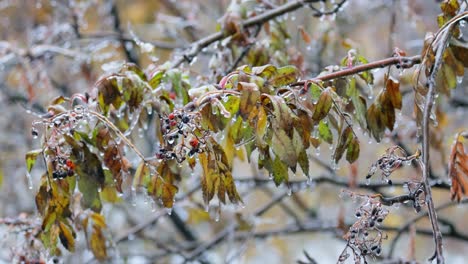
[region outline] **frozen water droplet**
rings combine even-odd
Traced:
[[[172,213],[172,208],[166,208],[166,211],[168,215],[171,215]]]
[[[366,183],[364,184],[369,185],[370,185],[370,178],[368,178],[367,180],[366,178]]]
[[[127,238],[130,242],[131,241],[135,239],[135,235],[132,233],[133,234],[129,234]]]
[[[151,105],[146,105],[146,110],[148,115],[151,115],[153,110]]]
[[[216,211],[215,218],[215,222],[219,222],[220,218],[221,211],[220,213],[220,209],[219,207]]]
[[[28,185],[28,189],[32,190],[33,188],[32,176],[31,175],[29,171],[27,169],[26,174]]]
[[[463,80],[463,76],[457,76],[456,79],[458,84],[461,84]]]
[[[139,138],[143,138],[144,136],[144,132],[143,128],[138,128],[138,136]]]
[[[316,156],[319,156],[320,154],[320,146],[318,146],[315,151]]]
[[[209,204],[205,205],[205,212],[209,212],[210,208]]]
[[[287,195],[290,196],[292,195],[292,188],[288,186]]]

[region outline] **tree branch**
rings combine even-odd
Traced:
[[[296,10],[302,7],[308,3],[319,2],[323,0],[298,0],[290,2],[261,14],[245,20],[240,23],[240,28],[247,28],[258,25],[262,26],[261,25],[266,22],[277,17]],[[181,65],[184,61],[191,60],[204,48],[217,41],[229,36],[228,34],[234,34],[220,31],[212,34],[201,39],[191,44],[179,59],[175,60],[171,66],[171,68],[175,68]]]
[[[410,68],[415,65],[421,63],[421,56],[417,55],[410,57],[393,57],[384,59],[361,65],[355,66],[351,68],[347,68],[334,72],[313,78],[313,79],[301,81],[294,83],[290,86],[304,86],[307,82],[322,81],[327,81],[360,73],[361,72],[368,71],[373,69],[382,68],[389,66],[394,65],[401,68]]]
[[[434,233],[435,251],[434,255],[430,258],[431,260],[436,259],[438,263],[443,263],[445,262],[443,254],[442,235],[438,224],[437,217],[432,196],[431,188],[429,182],[430,167],[429,166],[429,156],[430,146],[429,140],[430,136],[429,131],[429,119],[434,102],[436,79],[437,74],[440,67],[441,66],[446,45],[450,35],[450,30],[441,31],[442,37],[438,45],[435,58],[435,63],[433,67],[427,83],[429,87],[426,97],[425,105],[423,113],[422,128],[423,133],[422,144],[422,159],[421,163],[423,171],[423,175],[424,187],[426,195],[426,200],[429,212],[429,216]]]

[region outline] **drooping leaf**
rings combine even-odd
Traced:
[[[271,142],[271,147],[277,158],[278,158],[292,168],[295,168],[297,161],[297,156],[291,139],[284,130],[273,130],[273,136]]]
[[[277,157],[276,157],[273,162],[272,167],[272,173],[274,182],[276,186],[282,185],[281,184],[281,183],[286,182],[287,184],[289,176],[288,175],[288,166]]]
[[[74,233],[72,228],[68,225],[62,222],[59,222],[59,227],[60,231],[59,236],[61,242],[64,247],[71,252],[74,252],[75,248],[75,239],[76,235]]]
[[[333,134],[328,125],[328,123],[322,120],[319,122],[318,129],[319,135],[321,139],[330,144],[334,143],[333,142]]]
[[[241,91],[240,104],[240,108],[239,108],[241,116],[245,119],[249,116],[250,113],[256,105],[257,102],[260,96],[260,92],[257,85],[251,83],[239,82],[238,86],[238,90]]]
[[[468,156],[463,145],[464,138],[460,132],[456,137],[455,141],[452,147],[448,167],[449,173],[448,173],[452,181],[451,192],[451,199],[460,202],[463,196],[467,196],[468,192]]]
[[[42,149],[35,149],[37,150],[33,150],[26,153],[25,157],[27,169],[28,172],[32,172],[31,171],[36,162],[37,158],[37,157],[42,151]]]
[[[332,106],[332,99],[333,101],[331,94],[331,87],[329,87],[322,91],[322,92],[317,102],[312,118],[313,120],[318,121],[322,120],[329,112]]]
[[[337,164],[342,157],[345,151],[353,140],[354,136],[351,126],[347,126],[342,132],[338,140],[338,142],[337,146],[333,155],[334,162]]]
[[[355,137],[353,137],[349,144],[347,148],[346,159],[349,163],[353,163],[354,162],[358,159],[360,151],[360,148],[358,139]]]

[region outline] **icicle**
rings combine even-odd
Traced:
[[[27,169],[26,174],[26,175],[28,183],[28,189],[31,190],[33,189],[33,184],[32,177],[29,171]]]

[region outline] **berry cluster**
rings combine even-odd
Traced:
[[[200,132],[203,130],[199,126],[199,114],[193,113],[187,113],[182,110],[177,110],[165,116],[161,116],[162,129],[164,142],[155,155],[157,159],[161,159],[165,160],[176,159],[179,163],[184,161],[188,154],[188,157],[192,157],[197,153],[203,152],[205,145],[205,136],[208,134]]]
[[[52,164],[54,168],[54,170],[52,174],[54,180],[55,179],[61,179],[72,176],[75,174],[75,166],[74,162],[69,159],[62,157],[57,157],[52,160]]]
[[[81,105],[76,105],[73,110],[66,111],[58,113],[56,110],[51,110],[43,116],[42,120],[34,122],[32,128],[31,132],[32,136],[36,138],[39,133],[36,126],[42,124],[52,129],[55,134],[59,134],[72,133],[79,121],[84,119],[88,115],[85,107]]]
[[[415,154],[408,156],[404,150],[398,146],[394,146],[387,149],[386,153],[379,158],[376,162],[372,164],[366,177],[366,179],[369,179],[376,173],[377,169],[380,169],[382,173],[382,180],[386,182],[391,185],[392,181],[388,178],[393,172],[402,166],[403,162],[410,164],[412,160],[419,158],[420,154],[419,149]],[[397,151],[401,152],[401,156],[397,154]]]
[[[366,200],[364,202],[356,211],[355,215],[358,219],[350,228],[348,232],[344,237],[348,242],[347,246],[351,248],[353,252],[355,260],[363,258],[365,260],[367,256],[377,256],[381,254],[381,248],[382,240],[387,238],[386,236],[378,227],[384,220],[387,216],[389,212],[386,208],[383,207],[380,201],[366,196]],[[345,250],[340,258],[346,259],[349,255]]]

